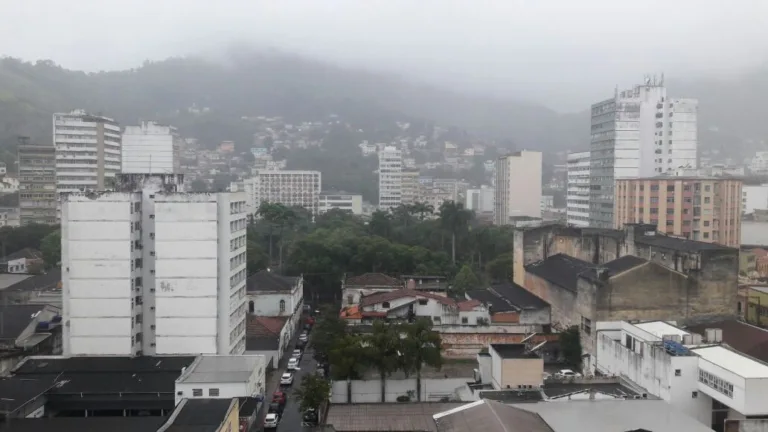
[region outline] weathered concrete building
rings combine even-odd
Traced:
[[[551,305],[552,323],[554,329],[563,329],[577,324],[581,328],[583,348],[588,355],[593,350],[592,325],[594,321],[643,320],[675,320],[683,324],[693,324],[737,317],[739,249],[667,236],[655,231],[655,227],[647,225],[629,225],[623,230],[565,227],[560,224],[516,231],[515,235],[514,280]]]

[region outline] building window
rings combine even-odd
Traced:
[[[591,320],[585,317],[582,317],[582,330],[585,334],[590,335],[591,333]]]
[[[280,300],[279,305],[279,309],[282,314],[283,311],[284,313],[286,308],[286,304],[285,300]]]
[[[219,389],[217,388],[210,388],[208,391],[208,395],[212,397],[218,397],[219,395]]]
[[[437,316],[435,316],[434,315],[433,320],[436,323],[440,323],[441,321],[441,317]]]
[[[348,295],[347,298],[347,304],[352,306],[354,297],[353,295]]]
[[[733,397],[733,384],[730,383],[715,375],[705,371],[699,368],[699,374],[698,381],[723,394],[731,398]]]
[[[698,397],[698,393],[697,391],[693,391],[692,394],[692,398],[696,398]]]
[[[710,233],[707,232],[703,233],[703,237],[704,239],[708,239],[709,238],[709,234]]]
[[[667,187],[667,191],[670,192],[674,192],[675,190],[675,186],[673,185],[668,185]]]
[[[704,190],[705,192],[709,192],[711,190],[711,186],[709,185],[705,185]]]
[[[202,397],[203,395],[203,390],[201,389],[193,389],[193,397]]]
[[[254,313],[255,311],[255,304],[253,300],[249,301],[249,311],[250,313]]]
[[[419,299],[419,305],[426,305],[428,304],[428,300],[426,299]]]
[[[388,302],[383,302],[382,304],[382,308],[387,309],[391,308],[390,307],[390,303]]]
[[[708,227],[710,226],[710,221],[704,221],[703,224],[703,226]]]
[[[675,369],[675,376],[679,376],[677,377],[681,376],[681,369]]]
[[[704,199],[704,203],[706,204],[710,203],[710,197],[705,197]]]
[[[462,317],[462,324],[467,324],[468,322],[468,318],[466,317]]]

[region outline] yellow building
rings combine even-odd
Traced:
[[[746,294],[748,307],[744,311],[744,317],[745,321],[751,324],[762,327],[768,327],[768,286],[749,286]]]

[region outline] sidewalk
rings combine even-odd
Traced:
[[[281,376],[286,370],[288,361],[296,345],[300,331],[296,331],[293,336],[286,349],[283,353],[282,357],[277,366],[265,379],[265,390],[264,401],[252,428],[253,431],[259,431],[263,430],[263,423],[265,418],[274,392],[277,391],[280,386],[280,380]]]

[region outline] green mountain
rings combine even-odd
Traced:
[[[228,55],[225,62],[217,62],[196,58],[174,58],[158,62],[149,62],[138,68],[122,71],[94,73],[66,70],[49,61],[26,63],[10,58],[0,59],[0,148],[12,152],[18,135],[25,135],[40,143],[50,142],[52,112],[81,108],[113,117],[123,124],[132,124],[145,118],[174,124],[187,136],[194,136],[211,145],[224,139],[234,140],[242,149],[251,145],[254,129],[242,116],[279,115],[291,120],[314,120],[337,114],[349,122],[368,131],[397,120],[423,121],[461,128],[479,136],[504,140],[518,147],[548,151],[587,149],[589,133],[588,111],[574,114],[561,114],[539,105],[507,99],[473,96],[412,82],[393,76],[340,68],[317,61],[279,53],[241,49]],[[768,67],[734,81],[689,81],[669,84],[673,96],[699,97],[703,147],[741,148],[746,141],[768,138],[768,107],[762,102],[768,94]],[[203,113],[188,112],[190,107],[209,108]]]

